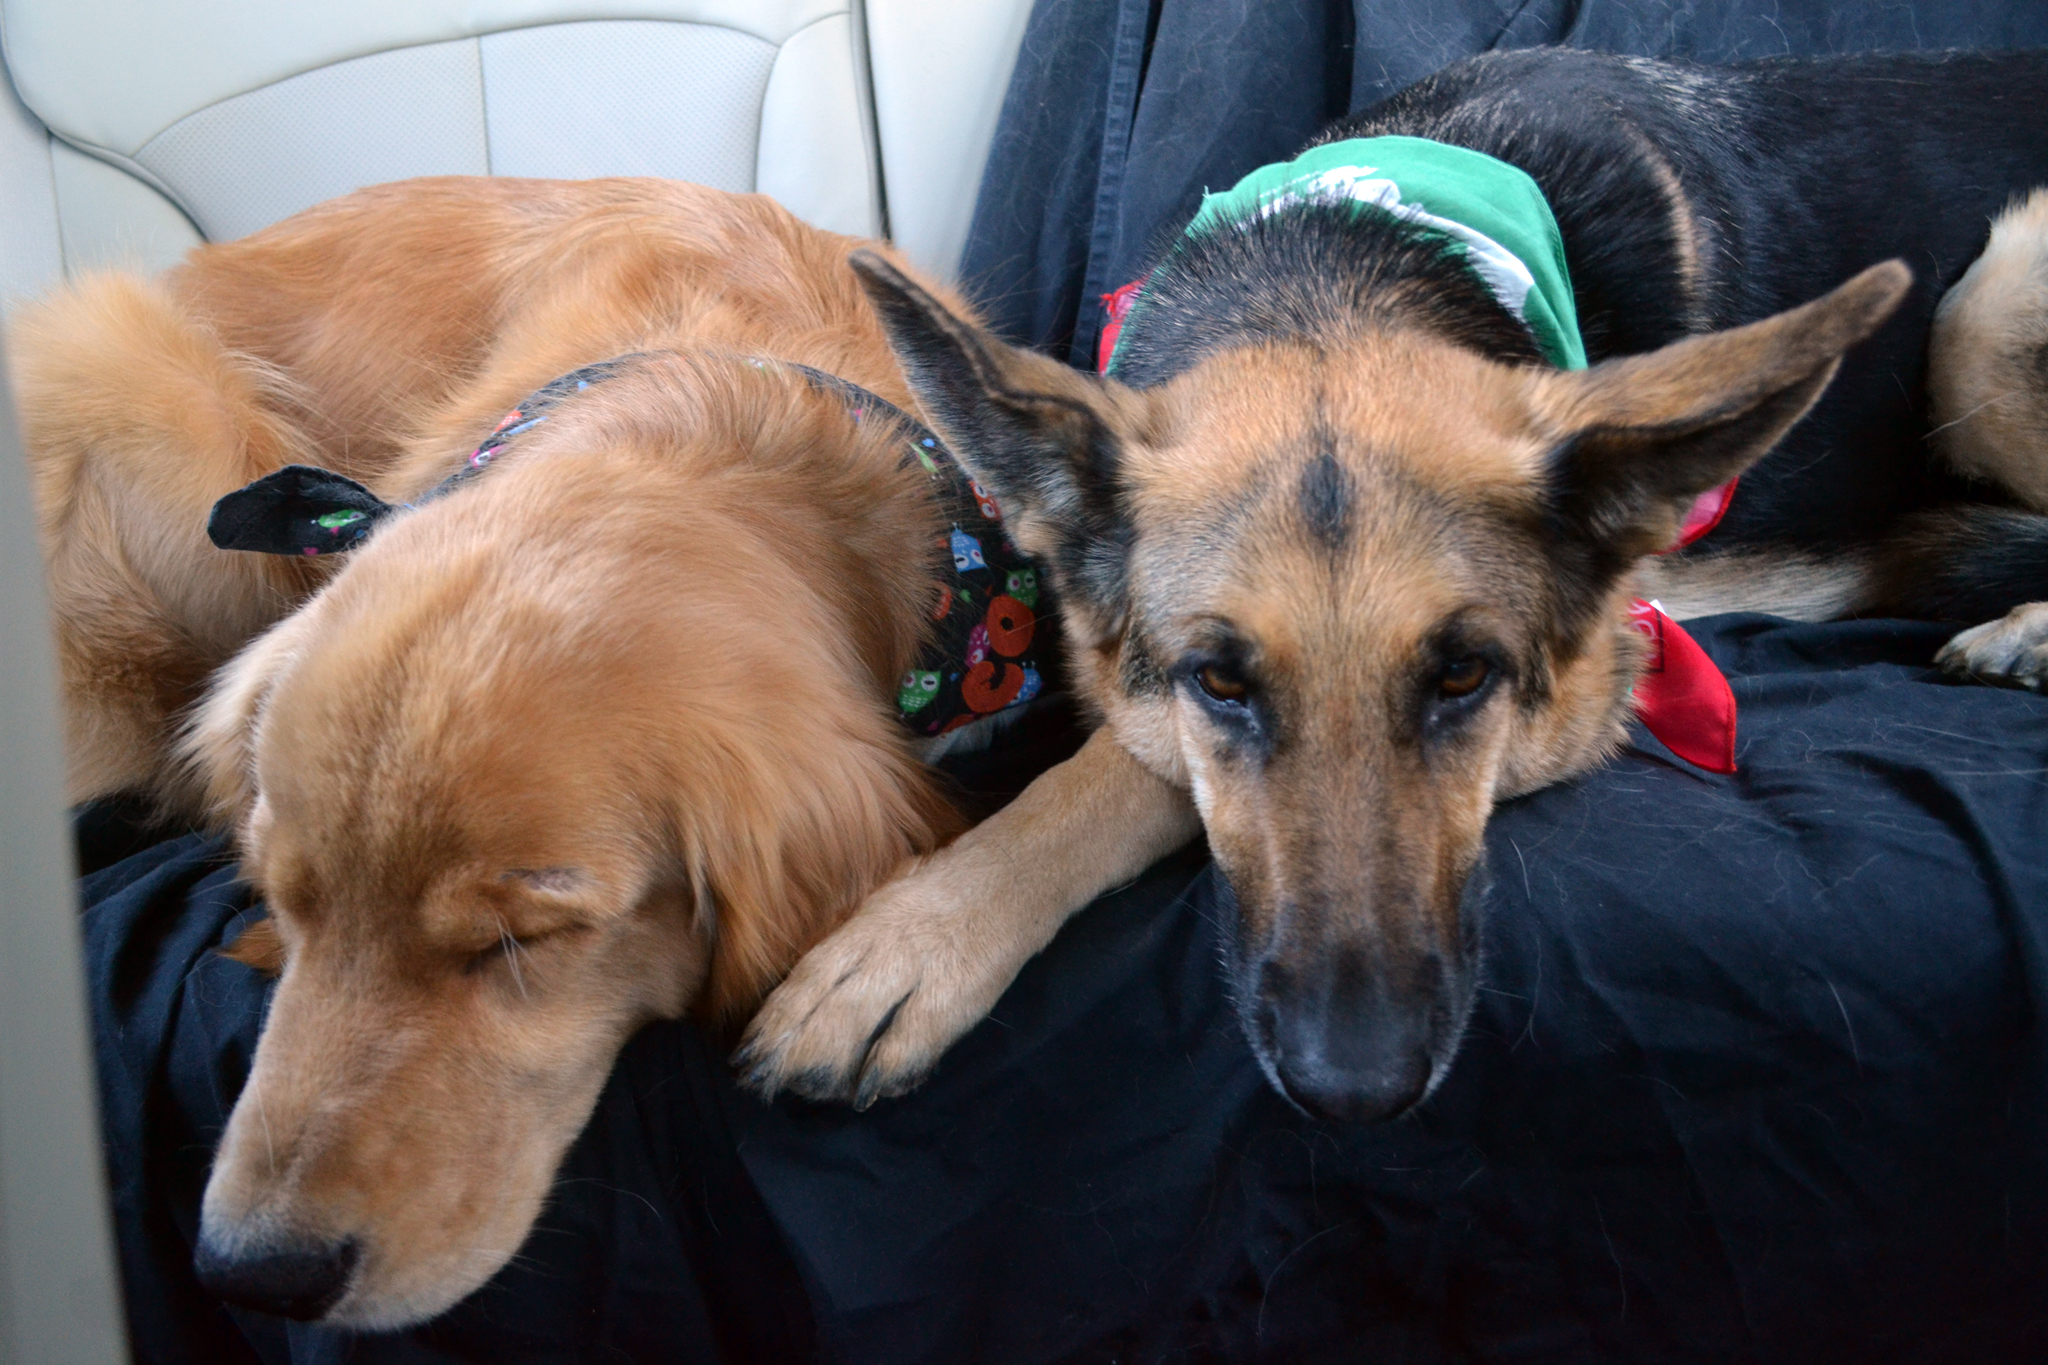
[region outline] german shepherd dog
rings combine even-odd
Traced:
[[[659,181],[443,178],[366,189],[234,242],[200,248],[166,277],[85,279],[16,318],[10,339],[38,500],[63,675],[73,799],[141,790],[174,815],[225,825],[269,915],[241,934],[230,955],[282,973],[205,1191],[196,1260],[202,1284],[239,1305],[358,1329],[394,1328],[435,1315],[486,1281],[523,1242],[621,1044],[647,1019],[693,1013],[716,1024],[742,1019],[789,966],[912,856],[940,845],[959,822],[899,710],[904,675],[931,626],[951,515],[892,421],[855,421],[847,399],[782,362],[818,367],[902,406],[911,400],[876,318],[844,262],[859,242],[805,226],[769,200]],[[228,553],[207,540],[215,500],[295,464],[327,467],[402,505],[346,556]],[[637,353],[541,417],[530,395]]]
[[[1014,516],[1020,545],[1045,561],[1060,595],[1079,690],[1103,720],[1086,747],[1012,806],[880,893],[802,962],[754,1020],[745,1056],[755,1085],[867,1102],[914,1085],[1079,904],[1204,828],[1239,908],[1228,969],[1243,1028],[1271,1083],[1305,1110],[1342,1120],[1381,1120],[1421,1102],[1451,1065],[1478,980],[1482,835],[1496,802],[1593,768],[1621,743],[1644,651],[1628,603],[1653,594],[1680,616],[1742,608],[1816,619],[1871,612],[1988,623],[1944,652],[1950,667],[2039,684],[2047,655],[2048,520],[2048,197],[2013,212],[1971,285],[1948,307],[1938,408],[1961,468],[1929,458],[1929,323],[2011,198],[2048,181],[2048,53],[1909,55],[1707,66],[1535,49],[1465,61],[1328,130],[1324,140],[1402,134],[1483,152],[1531,175],[1556,216],[1591,369],[1560,370],[1473,271],[1396,216],[1307,201],[1180,240],[1149,277],[1109,381],[1001,343],[877,258],[855,258],[928,417]],[[1732,510],[1699,548],[1659,559],[1699,496],[1741,474]]]

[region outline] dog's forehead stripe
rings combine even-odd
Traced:
[[[1299,510],[1310,536],[1330,551],[1341,551],[1349,541],[1354,523],[1354,494],[1350,474],[1329,449],[1323,449],[1301,472],[1297,493]]]

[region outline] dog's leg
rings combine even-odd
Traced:
[[[1961,632],[1951,639],[1936,656],[1936,663],[1950,673],[1995,683],[2026,687],[2037,692],[2048,688],[2048,602],[2035,602],[2016,607],[2005,616]]]
[[[36,495],[64,692],[70,799],[76,801],[124,790],[153,794],[169,814],[196,815],[196,793],[185,787],[169,752],[174,716],[197,696],[210,671],[304,596],[318,575],[311,567],[266,556],[223,553],[208,543],[204,527],[214,499],[284,464],[304,443],[264,397],[276,379],[263,367],[228,351],[157,284],[126,276],[92,278],[19,315],[10,333],[10,353]]]
[[[1876,548],[1874,582],[1860,609],[1869,614],[1894,614],[1929,620],[1986,622],[1954,637],[1937,655],[1936,663],[1950,673],[1980,681],[2042,689],[2048,677],[2048,585],[2048,516],[1985,505],[1954,505],[1904,518],[1894,533]]]
[[[738,1058],[749,1085],[766,1095],[785,1088],[816,1099],[850,1099],[858,1106],[914,1088],[950,1045],[986,1015],[1025,963],[1045,946],[1072,912],[1193,838],[1201,827],[1190,798],[1136,762],[1106,728],[1097,731],[1075,757],[1045,773],[1005,809],[870,897],[851,920],[809,953],[766,1003],[749,1028]]]

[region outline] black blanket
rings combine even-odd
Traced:
[[[753,1100],[736,1089],[717,1045],[685,1024],[650,1027],[629,1046],[533,1237],[514,1266],[439,1323],[395,1338],[356,1339],[223,1311],[199,1292],[187,1265],[208,1154],[244,1074],[266,999],[263,979],[214,953],[248,910],[218,843],[193,835],[154,845],[87,879],[86,922],[124,1267],[140,1359],[159,1361],[957,1361],[1981,1361],[2039,1358],[2048,1342],[2048,1077],[2038,1000],[2048,989],[2048,699],[1943,681],[1925,665],[1943,630],[1881,621],[1811,627],[1726,616],[1695,632],[1732,677],[1742,712],[1738,774],[1715,778],[1673,760],[1650,739],[1592,775],[1505,806],[1489,836],[1485,994],[1454,1073],[1422,1112],[1387,1127],[1348,1129],[1305,1121],[1265,1089],[1224,1000],[1214,962],[1231,910],[1227,891],[1194,848],[1078,917],[920,1092],[866,1112]],[[84,833],[101,849],[119,829],[99,810]],[[1042,733],[1011,754],[1058,747]]]

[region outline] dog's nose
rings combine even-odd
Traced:
[[[195,1274],[206,1289],[229,1303],[270,1314],[311,1322],[320,1318],[345,1294],[358,1257],[358,1244],[352,1239],[313,1245],[265,1245],[235,1254],[224,1253],[202,1233],[194,1258]]]
[[[1273,963],[1260,973],[1260,1008],[1269,1058],[1289,1098],[1309,1112],[1335,1121],[1364,1123],[1395,1117],[1418,1103],[1426,1093],[1433,1070],[1432,1025],[1434,1002],[1429,996],[1391,990],[1382,974],[1340,960],[1310,974],[1295,973]]]

